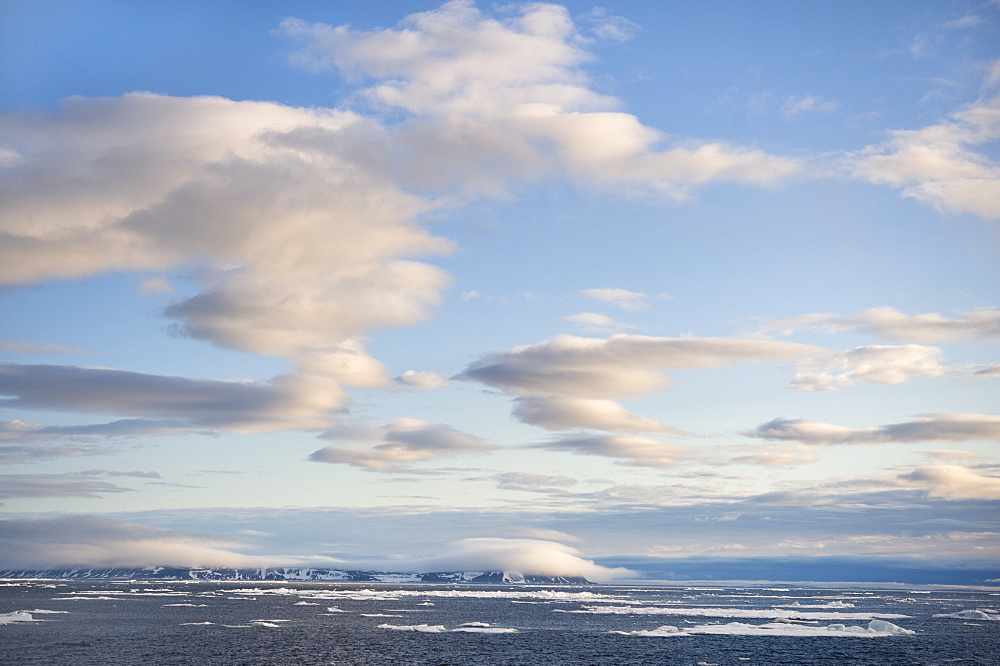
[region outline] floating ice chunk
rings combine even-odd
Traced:
[[[670,615],[696,617],[713,617],[757,619],[812,620],[830,620],[847,619],[851,620],[894,619],[908,618],[910,616],[899,614],[868,612],[845,612],[837,611],[815,612],[802,612],[794,610],[696,607],[681,608],[677,607],[647,606],[585,606],[580,609],[561,612],[578,613],[632,615]]]
[[[429,625],[425,624],[415,625],[401,625],[381,624],[377,626],[379,628],[397,631],[409,631],[425,633],[441,633],[447,631],[443,625]]]
[[[690,636],[691,634],[686,630],[682,630],[675,626],[671,625],[663,625],[653,630],[641,630],[627,631],[615,630],[608,632],[612,634],[631,636],[651,637],[660,636]]]
[[[203,622],[193,622],[181,623],[180,626],[193,626],[210,625],[214,625],[214,623],[209,621]]]
[[[665,625],[653,630],[621,631],[612,631],[611,634],[645,637],[677,637],[703,635],[777,636],[831,636],[854,637],[884,637],[915,634],[915,632],[882,620],[872,620],[867,627],[834,624],[823,627],[819,626],[807,626],[777,622],[757,625],[735,622],[724,624],[709,624],[681,629],[671,625]]]
[[[0,625],[24,622],[37,622],[42,621],[33,617],[32,614],[27,611],[15,611],[10,613],[0,614]]]
[[[885,633],[889,635],[915,635],[916,631],[909,630],[889,622],[882,620],[875,619],[870,622],[868,627],[869,631],[875,632],[880,634]]]
[[[491,626],[487,623],[477,622],[469,622],[462,624],[455,628],[450,630],[451,633],[485,633],[490,634],[517,633],[517,628],[501,627],[495,627]],[[427,633],[439,633],[450,632],[444,625],[429,625],[425,624],[417,625],[402,625],[380,624],[378,628],[400,631],[409,631]]]
[[[330,613],[348,613],[353,611],[348,611],[335,606],[330,606],[328,607],[327,608],[327,612]]]
[[[69,614],[69,611],[61,610],[50,610],[38,609],[35,609],[28,611],[25,611],[32,614]]]
[[[201,607],[208,607],[207,604],[180,603],[173,603],[171,604],[163,604],[163,607],[190,607],[194,608]]]
[[[396,614],[374,613],[362,613],[361,615],[364,617],[379,617],[400,618],[404,616]]]
[[[299,601],[292,605],[301,606],[314,606],[319,605],[318,603],[306,601]]]
[[[253,626],[267,627],[274,628],[280,628],[281,625],[276,623],[262,620],[255,620],[250,623]]]
[[[1000,612],[992,609],[969,609],[951,613],[933,614],[932,618],[946,618],[989,621],[1000,621]]]
[[[480,627],[460,626],[450,631],[454,632],[465,633],[487,633],[491,634],[514,633],[518,632],[517,628],[495,627],[488,626],[486,627]]]

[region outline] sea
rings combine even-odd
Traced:
[[[821,589],[808,587],[662,586],[495,586],[346,583],[181,582],[0,580],[0,664],[7,665],[338,665],[614,665],[637,664],[719,666],[844,664],[849,665],[1000,665],[1000,592],[947,589]]]

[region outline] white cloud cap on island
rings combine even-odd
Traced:
[[[434,572],[441,571],[503,571],[525,575],[577,577],[581,576],[594,581],[604,581],[635,576],[634,572],[621,568],[604,567],[582,557],[577,549],[561,543],[537,539],[481,537],[464,539],[448,544],[447,554],[427,557],[398,559],[366,564],[365,568],[375,566],[394,571]]]

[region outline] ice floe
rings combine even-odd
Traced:
[[[441,633],[447,631],[443,625],[430,625],[426,624],[414,625],[403,625],[381,624],[377,626],[379,628],[396,631],[408,631],[426,633]]]
[[[285,623],[289,620],[268,620],[258,619],[250,621],[250,626],[256,626],[274,628],[280,628],[282,625],[278,623]]]
[[[517,633],[518,629],[507,627],[493,627],[487,623],[477,622],[466,622],[450,630],[443,625],[430,625],[426,624],[414,625],[403,625],[381,624],[377,626],[379,628],[396,631],[407,631],[425,633],[479,633],[494,634]]]
[[[803,612],[795,610],[697,607],[625,606],[584,606],[576,610],[557,610],[557,612],[592,614],[643,615],[669,615],[695,617],[716,617],[754,619],[809,620],[833,620],[844,619],[853,620],[898,619],[910,617],[902,614],[867,612],[841,612],[837,611]]]
[[[804,636],[883,637],[905,635],[914,635],[916,632],[882,620],[872,620],[867,627],[838,624],[823,626],[806,626],[798,624],[780,623],[750,624],[735,622],[724,624],[706,624],[681,629],[672,625],[664,625],[652,630],[620,631],[611,631],[612,634],[643,637],[678,637],[704,635],[777,636],[800,637]]]
[[[934,618],[945,618],[988,621],[1000,621],[1000,611],[984,608],[972,609],[964,610],[952,613],[944,613],[931,615]]]
[[[0,614],[0,625],[27,622],[37,622],[42,621],[33,617],[31,613],[27,611],[15,611],[10,613]]]

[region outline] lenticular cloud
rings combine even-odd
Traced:
[[[608,568],[582,558],[577,549],[555,542],[530,539],[482,538],[469,538],[448,544],[448,554],[408,560],[395,560],[384,565],[393,570],[418,571],[502,571],[533,575],[575,577],[579,576],[598,581],[635,576],[633,572],[623,568]]]

